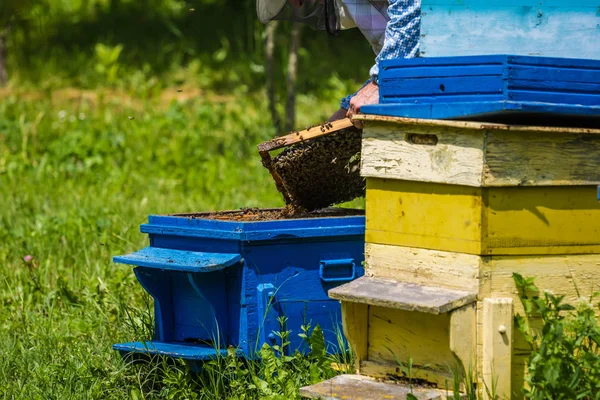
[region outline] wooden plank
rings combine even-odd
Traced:
[[[600,129],[545,126],[532,126],[510,125],[497,123],[466,121],[444,120],[439,120],[399,117],[382,115],[361,114],[357,114],[353,119],[365,122],[369,125],[375,123],[388,123],[403,126],[403,127],[416,126],[425,127],[423,126],[438,127],[459,128],[480,130],[509,131],[519,133],[525,133],[529,132],[540,133],[545,133],[549,135],[560,133],[600,135]]]
[[[390,361],[380,360],[374,361],[362,361],[361,366],[364,375],[382,380],[408,380],[409,373],[407,371],[407,360]],[[427,382],[427,384],[445,390],[451,390],[454,374],[448,369],[444,371],[431,369],[429,365],[414,365],[409,375],[413,382]],[[398,361],[402,361],[402,366],[399,365]]]
[[[588,298],[600,289],[600,254],[584,254],[580,255],[556,255],[515,257],[511,256],[493,256],[486,263],[489,267],[490,274],[489,279],[489,284],[481,295],[488,297],[513,297],[515,313],[524,314],[524,310],[518,297],[518,293],[512,275],[514,271],[526,277],[535,277],[535,282],[541,291],[548,290],[554,293],[565,295],[565,302],[576,304],[582,296]],[[526,350],[523,346],[520,350]]]
[[[366,126],[363,132],[361,174],[366,177],[490,187],[509,186],[600,185],[600,169],[592,160],[600,159],[600,136],[568,131],[557,131],[552,134],[546,131],[510,131],[495,129],[487,130],[413,125],[405,126],[376,122]],[[435,144],[415,144],[415,139],[434,137]]]
[[[407,370],[408,362],[412,359],[412,377],[423,379],[436,383],[442,388],[446,381],[451,382],[452,376],[452,370],[458,363],[450,348],[450,314],[444,314],[434,315],[416,312],[372,306],[369,310],[369,339],[368,362],[362,363],[361,367],[364,374],[382,377],[386,375],[405,377],[409,374]]]
[[[307,398],[326,400],[347,400],[352,399],[356,400],[395,399],[400,400],[407,399],[407,395],[412,394],[416,399],[423,400],[445,400],[449,392],[435,389],[416,387],[411,388],[406,385],[394,383],[379,382],[374,379],[365,376],[364,375],[340,375],[326,381],[313,385],[300,388],[300,395]]]
[[[522,187],[485,188],[485,231],[483,239],[483,253],[504,255],[517,254],[562,254],[593,253],[600,252],[600,237],[597,233],[597,228],[600,224],[600,203],[597,199],[597,188],[593,186]]]
[[[421,285],[377,278],[363,277],[330,290],[328,294],[331,298],[347,302],[351,302],[425,313],[434,314],[446,313],[470,303],[476,301],[476,292]]]
[[[361,373],[360,364],[362,361],[367,359],[368,341],[368,305],[364,304],[348,302],[341,302],[342,314],[342,323],[344,334],[349,343],[354,354],[355,364],[355,369],[357,373]]]
[[[484,398],[492,400],[508,398],[507,399],[511,398],[511,389],[512,347],[513,340],[512,336],[513,324],[512,299],[508,298],[489,298],[483,300],[483,323],[482,332],[483,342],[482,365],[484,388]],[[489,396],[490,392],[493,396]]]
[[[467,119],[475,121],[509,121],[513,120],[521,121],[515,124],[537,124],[544,120],[550,120],[549,125],[563,126],[568,123],[574,126],[589,128],[600,126],[600,107],[596,99],[585,98],[581,100],[582,104],[571,104],[548,102],[544,102],[545,94],[538,97],[526,96],[519,96],[517,92],[512,92],[511,96],[507,99],[497,95],[487,94],[479,95],[475,94],[467,95],[459,95],[450,102],[442,98],[428,97],[425,102],[422,97],[405,98],[402,103],[390,104],[374,104],[361,107],[361,112],[374,115],[420,119]],[[555,99],[562,97],[553,94]],[[555,123],[551,121],[559,121]]]
[[[433,285],[447,288],[477,292],[479,288],[481,257],[476,255],[423,249],[410,247],[365,243],[365,275],[373,277],[393,279],[397,281],[426,285]]]
[[[477,188],[465,186],[367,178],[366,242],[371,243],[393,245],[483,255],[524,255],[600,253],[600,237],[595,233],[600,222],[600,204],[597,200],[597,188],[593,186],[577,186],[507,187]]]
[[[348,118],[338,120],[321,124],[298,131],[291,132],[287,135],[279,137],[263,142],[258,145],[258,151],[262,154],[295,144],[337,132],[337,131],[349,128],[353,126],[352,121]]]
[[[597,28],[599,21],[597,14],[598,3],[584,2],[580,0],[568,3],[530,1],[490,2],[486,0],[465,0],[460,3],[447,1],[424,0],[422,4],[421,31],[420,45],[422,57],[435,57],[465,55],[506,54],[539,55],[569,58],[600,59],[600,48],[596,45],[600,40],[600,32]]]
[[[550,135],[543,133],[513,134],[508,132],[494,131],[489,131],[486,138],[485,161],[483,180],[483,186],[520,186],[595,185],[600,182],[600,167],[595,160],[600,160],[600,136],[580,134],[560,133]]]
[[[234,253],[214,253],[189,251],[169,249],[154,247],[147,247],[136,252],[121,256],[114,256],[113,262],[149,268],[155,268],[164,270],[207,273],[221,270],[238,263],[242,260],[242,255]]]
[[[394,179],[404,179],[427,182],[440,182],[476,186],[482,186],[484,136],[482,132],[462,129],[411,126],[404,129],[388,124],[369,124],[363,131],[363,136],[361,156],[361,175],[368,177],[378,177]],[[423,135],[434,135],[437,144],[414,144]]]
[[[386,244],[453,251],[478,255],[481,251],[482,207],[482,188],[406,181],[368,178],[366,196],[366,242],[371,243]]]
[[[459,362],[464,377],[464,373],[470,373],[477,363],[477,337],[476,308],[475,303],[471,305],[455,310],[450,314],[450,349]]]

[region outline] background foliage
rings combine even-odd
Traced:
[[[333,373],[318,349],[311,358],[273,359],[269,367],[292,372],[287,379],[264,379],[264,365],[232,365],[233,360],[219,360],[210,376],[192,377],[182,365],[171,366],[161,362],[130,367],[110,347],[115,343],[152,337],[152,303],[136,281],[130,268],[112,263],[112,256],[137,250],[148,244],[138,227],[151,214],[278,206],[283,203],[256,152],[256,144],[278,134],[271,125],[265,92],[264,27],[256,21],[253,0],[208,1],[148,0],[41,0],[0,2],[0,35],[7,57],[8,85],[0,89],[0,344],[0,398],[14,399],[127,398],[256,398],[270,391],[274,399],[288,389],[286,398],[297,397],[298,385]],[[337,109],[340,99],[364,81],[374,55],[358,32],[346,32],[336,39],[308,30],[304,31],[298,79],[297,117],[299,127],[321,122]],[[283,109],[289,25],[281,25],[276,40],[276,83]],[[242,386],[228,393],[223,391],[232,376],[239,376]]]

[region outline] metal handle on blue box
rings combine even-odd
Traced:
[[[354,259],[349,258],[347,259],[321,260],[319,272],[320,277],[323,282],[342,282],[351,281],[356,278],[356,267]],[[339,272],[348,272],[345,274],[340,274]]]

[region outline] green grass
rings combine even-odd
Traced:
[[[149,214],[279,206],[282,202],[267,171],[262,167],[255,149],[256,144],[274,135],[262,95],[235,93],[227,98],[204,94],[184,102],[169,102],[159,96],[144,100],[99,91],[100,99],[74,96],[16,92],[11,95],[0,101],[0,271],[0,397],[29,399],[110,398],[168,398],[169,388],[185,389],[181,382],[190,379],[183,369],[173,371],[154,365],[135,367],[126,365],[111,348],[112,343],[151,337],[151,304],[129,268],[111,263],[111,256],[137,250],[146,245],[147,238],[138,230]],[[299,123],[307,125],[323,119],[336,108],[336,104],[323,104],[310,97],[301,97],[299,103]]]

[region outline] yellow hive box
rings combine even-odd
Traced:
[[[364,116],[366,124],[363,134],[361,170],[367,181],[366,242],[399,245],[476,254],[520,255],[600,253],[600,203],[597,199],[596,185],[600,184],[600,169],[596,166],[600,157],[600,130],[566,128],[518,127],[503,125],[468,122],[423,120],[371,116]]]
[[[513,273],[535,278],[539,288],[566,295],[566,301],[572,303],[595,292],[600,281],[600,206],[597,197],[597,186],[600,182],[600,129],[527,127],[484,123],[411,119],[369,115],[359,117],[364,120],[361,171],[367,179],[365,276],[329,291],[329,296],[342,302],[344,332],[355,353],[356,369],[363,376],[381,378],[412,377],[434,383],[443,388],[451,385],[453,373],[474,374],[478,393],[488,399],[485,388],[496,387],[499,398],[520,399],[529,349],[522,334],[513,328],[513,315],[524,312],[513,279]],[[413,369],[408,373],[409,359]]]
[[[524,381],[529,348],[522,334],[513,328],[513,314],[525,315],[512,275],[516,272],[526,277],[535,277],[539,289],[566,295],[565,301],[575,305],[581,296],[588,298],[597,291],[600,280],[600,254],[507,256],[484,256],[415,248],[367,243],[365,258],[366,271],[363,278],[328,292],[331,297],[341,300],[345,333],[357,357],[357,368],[361,374],[381,378],[406,375],[406,366],[410,358],[413,364],[412,377],[432,382],[443,388],[452,383],[452,375],[456,370],[475,375],[482,389],[496,379],[499,393],[515,399],[522,398],[521,391]],[[437,307],[431,305],[445,296],[456,296],[453,301],[441,301],[448,307]],[[397,293],[386,292],[386,285]],[[386,295],[395,301],[385,301]]]

